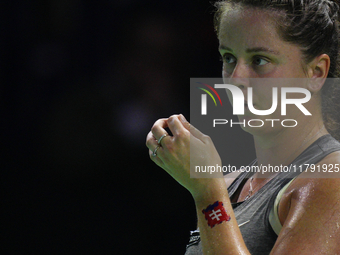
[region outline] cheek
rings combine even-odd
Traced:
[[[230,103],[233,104],[233,98],[231,93],[230,90],[226,89],[226,92]]]
[[[227,79],[226,74],[224,70],[224,68],[222,68],[222,74],[223,82],[226,83]]]
[[[226,66],[223,64],[222,69],[222,76],[224,80],[225,84],[227,80],[227,79],[231,77],[231,74],[232,70],[227,70]]]
[[[259,109],[266,110],[271,108],[273,104],[273,102],[274,98],[277,102],[277,107],[279,108],[280,103],[279,96],[273,96],[273,88],[271,87],[265,87],[254,90],[253,99],[254,97],[254,104],[257,104]]]
[[[227,73],[225,71],[224,67],[222,67],[222,75],[224,83],[226,83],[226,79],[228,78]]]

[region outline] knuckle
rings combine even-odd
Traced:
[[[156,131],[157,127],[157,122],[155,122],[151,129],[151,132],[154,133]]]
[[[146,142],[145,143],[148,148],[150,144],[151,146],[151,139],[152,135],[150,131],[146,138]]]
[[[203,137],[204,141],[209,142],[211,141],[211,137],[209,136],[204,134]]]
[[[179,139],[184,139],[186,136],[187,135],[183,132],[177,131],[176,133],[176,137]]]
[[[149,147],[150,143],[150,140],[148,138],[145,143],[146,147]]]
[[[176,118],[178,118],[178,115],[174,114],[175,115],[171,115],[168,119],[170,121],[172,121]]]
[[[151,128],[151,132],[153,133],[158,127],[159,125],[159,121],[160,123],[161,119],[159,119],[156,121],[155,122]]]

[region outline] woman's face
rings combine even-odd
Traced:
[[[238,8],[229,10],[222,15],[219,31],[219,50],[223,60],[223,74],[224,82],[229,84],[231,79],[234,84],[241,88],[246,100],[247,98],[247,89],[252,81],[247,78],[306,78],[307,76],[303,64],[301,51],[298,46],[283,41],[279,36],[276,30],[273,20],[267,12],[255,9],[247,8],[243,9]],[[279,92],[281,87],[286,85],[271,84],[261,85],[252,84],[253,92],[253,104],[256,109],[261,110],[266,110],[271,108],[272,104],[272,87],[278,87]],[[258,116],[251,113],[246,104],[244,116],[238,116],[240,121],[252,119],[289,119],[286,117],[282,118],[280,108],[280,97],[279,99],[278,108],[273,114],[266,116]],[[228,93],[230,101],[232,99],[230,93]],[[290,84],[286,87],[292,87]]]
[[[219,50],[223,60],[223,77],[228,78],[232,77],[243,78],[305,78],[306,76],[303,68],[302,55],[298,46],[283,41],[279,36],[277,32],[272,19],[266,11],[251,9],[238,9],[230,10],[222,16],[219,33]]]

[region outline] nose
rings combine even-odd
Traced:
[[[237,86],[241,89],[244,89],[250,86],[250,82],[249,80],[252,76],[251,70],[247,64],[240,62],[238,62],[235,67],[230,77],[230,81],[232,85],[233,84]]]

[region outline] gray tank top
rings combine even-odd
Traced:
[[[265,255],[270,253],[276,241],[277,237],[269,222],[269,213],[274,204],[275,199],[278,193],[288,182],[301,173],[299,169],[297,171],[288,173],[281,172],[274,178],[267,183],[257,192],[250,198],[243,202],[237,203],[233,203],[234,212],[244,240],[249,252],[253,255]],[[316,164],[326,156],[331,153],[336,151],[340,151],[340,143],[329,135],[326,135],[321,137],[312,144],[291,163],[291,165],[302,166],[305,164]],[[185,255],[198,255],[203,254],[200,241],[199,230],[191,231],[189,244],[187,245]],[[239,175],[228,189],[229,195],[231,198],[244,180],[249,177],[254,173],[248,173],[244,172]],[[305,166],[302,170],[306,170]],[[256,163],[255,160],[252,164]]]

